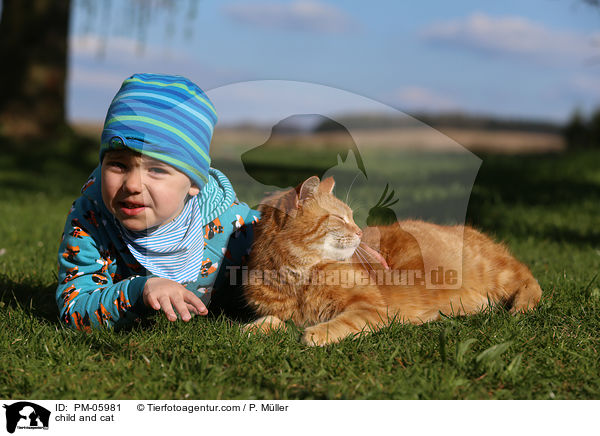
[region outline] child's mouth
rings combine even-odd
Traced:
[[[120,202],[120,209],[122,213],[128,216],[133,216],[137,215],[142,212],[145,208],[146,207],[142,204],[135,203],[129,202]]]

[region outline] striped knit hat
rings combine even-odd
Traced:
[[[112,101],[107,113],[101,138],[100,163],[108,150],[128,148],[171,165],[185,174],[201,189],[208,180],[208,171],[210,164],[209,147],[217,117],[214,107],[202,89],[184,77],[152,74],[135,74],[123,82],[122,86]]]

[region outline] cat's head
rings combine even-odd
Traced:
[[[319,257],[323,260],[345,260],[350,258],[360,243],[362,232],[353,219],[353,212],[351,208],[332,194],[335,183],[332,177],[327,178],[322,181],[316,176],[312,176],[294,189],[274,194],[264,199],[259,207],[263,225],[276,233],[275,237],[287,242],[292,252],[299,256],[310,255]]]

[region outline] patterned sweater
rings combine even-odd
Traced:
[[[82,189],[82,194],[74,203],[67,218],[58,254],[58,283],[56,299],[61,319],[69,326],[81,330],[125,325],[151,311],[144,305],[142,295],[145,283],[153,275],[139,264],[125,244],[115,223],[115,219],[101,201],[100,170],[98,166]],[[210,167],[208,182],[197,197],[193,197],[190,201],[200,201],[206,214],[203,218],[205,247],[201,270],[197,280],[182,284],[208,305],[213,291],[227,284],[228,266],[239,266],[246,263],[253,237],[253,224],[259,220],[260,214],[238,200],[230,182],[224,174]]]

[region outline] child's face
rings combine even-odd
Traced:
[[[168,223],[177,217],[183,209],[187,195],[195,196],[200,192],[199,188],[193,185],[188,177],[171,166],[155,159],[127,150],[108,151],[104,156],[101,169],[102,173],[102,198],[108,210],[128,229],[132,231],[140,231],[153,227]]]

